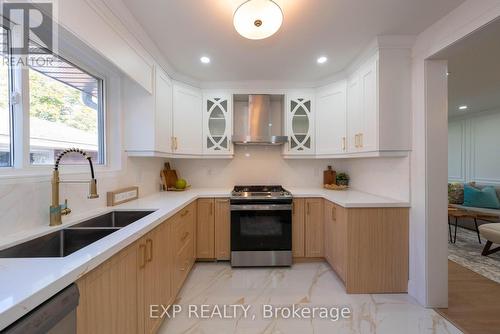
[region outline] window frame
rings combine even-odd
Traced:
[[[53,168],[53,164],[32,164],[30,160],[30,111],[29,68],[9,66],[9,77],[10,137],[10,166],[0,167],[0,178],[15,178],[25,176],[35,176],[48,175]],[[107,147],[110,144],[107,139],[109,130],[108,125],[108,105],[107,101],[108,91],[107,79],[113,80],[99,70],[99,63],[83,54],[78,60],[71,56],[60,48],[54,55],[98,80],[98,147],[99,163],[94,164],[96,171],[112,171],[119,170],[120,164],[111,167]],[[88,167],[84,164],[64,164],[64,174],[78,174],[88,172]],[[67,39],[65,43],[68,50],[76,47]],[[5,28],[9,33],[9,57],[11,53],[10,29]]]
[[[15,136],[14,129],[14,121],[13,102],[12,104],[14,93],[14,77],[13,68],[8,64],[8,76],[7,80],[8,86],[8,100],[7,102],[9,110],[8,112],[9,118],[9,138],[10,136],[9,145],[9,166],[0,166],[0,170],[14,167],[15,159],[14,152],[15,154],[14,141]],[[10,57],[11,53],[12,37],[10,29],[4,25],[0,25],[0,27],[6,31],[7,35],[7,48],[8,50],[7,57]]]

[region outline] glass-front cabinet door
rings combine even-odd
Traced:
[[[203,142],[204,150],[204,154],[225,155],[233,155],[233,150],[231,141],[232,125],[232,102],[230,94],[209,94],[204,96],[203,118],[204,128]]]
[[[286,154],[293,155],[314,154],[314,129],[313,104],[312,96],[305,94],[299,94],[297,95],[288,95],[286,104],[287,124],[287,130],[289,138],[289,142],[287,144]]]

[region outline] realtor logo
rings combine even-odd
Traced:
[[[10,30],[10,54],[18,56],[27,56],[40,53],[42,49],[45,49],[43,53],[47,53],[47,50],[54,51],[54,34],[53,9],[53,2],[42,1],[38,2],[34,1],[2,1],[2,11],[3,25]],[[8,43],[2,43],[4,54],[8,52]]]

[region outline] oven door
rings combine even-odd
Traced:
[[[231,251],[291,251],[292,247],[292,228],[291,224],[292,218],[292,208],[291,204],[231,204]]]

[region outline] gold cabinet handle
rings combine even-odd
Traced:
[[[174,151],[175,151],[175,137],[172,136],[171,139],[171,150]]]
[[[146,247],[144,244],[140,244],[139,247],[139,268],[142,269],[145,267],[146,263]]]
[[[360,146],[362,149],[363,145],[363,133],[361,133],[359,134],[360,140]]]
[[[189,210],[185,210],[182,214],[181,212],[181,217],[185,217],[189,212]]]
[[[178,139],[179,138],[175,137],[175,149],[178,150]]]
[[[146,251],[147,255],[146,262],[151,262],[153,258],[153,243],[152,239],[147,239],[146,242]]]
[[[181,242],[184,242],[189,235],[189,232],[185,232],[183,236],[181,238]]]
[[[209,215],[212,216],[213,214],[214,208],[214,204],[212,201],[210,204],[210,211]]]
[[[308,201],[307,206],[307,215],[310,215],[310,204]]]
[[[179,271],[185,271],[187,267],[189,262],[187,261],[186,260],[183,264],[183,267],[179,269],[181,270]]]
[[[346,151],[346,137],[342,137],[342,151]]]
[[[176,151],[178,147],[177,138],[178,137],[174,136],[172,138],[172,150],[175,151]]]
[[[335,221],[336,219],[336,208],[334,205],[332,208],[332,220]]]

